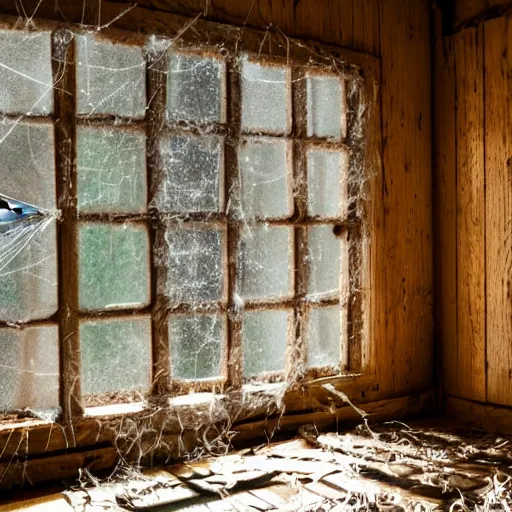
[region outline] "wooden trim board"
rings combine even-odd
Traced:
[[[472,427],[484,429],[493,433],[499,433],[505,435],[512,435],[512,408],[481,403],[451,396],[445,397],[445,413],[448,418],[453,419]]]

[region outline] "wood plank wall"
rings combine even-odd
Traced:
[[[381,78],[380,98],[382,109],[382,170],[374,177],[379,193],[372,206],[375,214],[371,246],[372,255],[371,272],[372,315],[370,321],[371,340],[374,351],[371,356],[376,368],[376,396],[383,398],[411,393],[433,386],[433,330],[432,197],[430,0],[137,0],[141,7],[194,16],[200,12],[209,20],[264,29],[272,24],[289,36],[313,39],[369,53],[381,58]],[[66,5],[75,4],[76,0],[0,0],[0,11],[16,14],[21,3],[29,17],[36,10],[36,17],[59,8],[64,13]],[[104,25],[111,20],[97,18],[99,0],[81,0],[87,5],[93,19]],[[117,0],[117,4],[133,4],[133,0]]]
[[[209,19],[226,23],[245,24],[258,28],[276,26],[289,36],[313,39],[369,53],[381,57],[382,86],[381,91],[383,146],[382,160],[383,172],[376,177],[380,192],[375,208],[376,214],[372,244],[372,297],[371,340],[375,350],[371,357],[376,367],[377,395],[385,397],[408,393],[433,386],[433,333],[432,196],[430,6],[427,0],[218,0],[138,0],[139,5],[191,15],[200,11]]]
[[[480,19],[500,16],[508,9],[512,6],[512,0],[454,0],[453,17],[452,24],[455,29],[461,28],[466,25],[473,24]]]
[[[512,406],[512,17],[504,16],[486,21],[448,37],[441,37],[439,17],[436,22],[435,63],[435,155],[434,162],[435,174],[436,234],[435,247],[438,338],[443,351],[444,389],[450,405],[457,403],[452,398],[472,400],[476,402]]]

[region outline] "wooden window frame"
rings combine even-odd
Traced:
[[[295,156],[293,172],[299,186],[305,186],[305,151],[296,151],[299,144],[316,144],[332,147],[327,141],[305,136],[306,123],[302,122],[298,130],[297,118],[305,119],[305,80],[298,80],[306,69],[322,69],[332,66],[350,76],[357,77],[360,85],[349,110],[361,112],[355,105],[362,97],[366,105],[364,135],[365,141],[356,158],[350,158],[351,166],[363,166],[368,175],[378,172],[380,148],[380,107],[378,87],[380,80],[380,60],[369,55],[314,42],[297,41],[286,37],[278,31],[262,31],[246,28],[237,28],[165,13],[157,13],[138,7],[129,10],[116,4],[103,2],[103,18],[114,20],[99,35],[140,46],[148,35],[170,38],[178,50],[201,49],[208,40],[208,48],[222,47],[231,59],[245,53],[260,56],[258,62],[293,62],[292,77],[293,118],[290,138]],[[66,93],[74,90],[74,45],[68,45],[60,58],[68,63],[59,87],[55,89],[55,111],[53,117],[58,150],[56,160],[59,201],[63,219],[59,228],[59,325],[61,345],[61,403],[63,414],[59,421],[62,432],[73,431],[74,445],[91,425],[111,419],[117,412],[136,416],[141,410],[125,405],[84,413],[80,395],[80,370],[78,330],[78,271],[75,251],[68,249],[77,246],[77,199],[67,193],[70,188],[76,191],[76,126],[82,122],[75,114],[74,96]],[[282,399],[289,413],[314,409],[320,404],[331,403],[339,405],[340,399],[330,394],[322,385],[331,383],[351,398],[369,400],[378,395],[378,383],[374,381],[376,362],[372,360],[371,318],[375,303],[369,292],[374,281],[371,262],[377,255],[370,243],[376,216],[374,182],[369,178],[366,198],[353,207],[342,227],[351,231],[349,266],[358,268],[357,281],[351,283],[353,293],[349,311],[349,367],[344,375],[332,375],[314,371],[293,379]],[[169,350],[165,322],[168,306],[157,294],[156,279],[152,278],[152,302],[156,307],[137,310],[136,314],[146,314],[151,310],[153,329],[153,387],[148,407],[168,402],[169,396],[194,391],[221,391],[226,404],[240,403],[240,396],[253,393],[244,389],[240,371],[241,345],[239,330],[229,329],[227,353],[230,364],[224,363],[227,368],[227,380],[220,389],[210,383],[177,384],[169,379]],[[147,95],[151,100],[146,120],[126,123],[147,128],[147,154],[148,197],[153,195],[156,174],[160,172],[155,147],[165,110],[162,81],[166,78],[159,64],[148,61],[147,76]],[[52,425],[39,420],[0,426],[0,452],[10,453],[9,443],[25,432],[35,432],[35,442],[29,443],[27,434],[26,453],[41,453],[62,446],[63,440],[52,441]],[[296,232],[295,251],[297,260],[304,258],[303,227],[307,222],[304,188],[294,199],[295,216],[292,221]],[[240,105],[240,84],[232,63],[228,63],[227,80],[228,127],[233,123],[239,126],[239,109],[232,109],[229,105]],[[77,32],[77,24],[80,20],[80,9],[68,5],[66,13],[67,22],[37,21],[38,29],[67,29]],[[299,270],[293,303],[297,314],[303,314],[306,276]],[[295,361],[304,361],[302,322],[297,322],[298,328],[292,353]],[[236,153],[233,144],[225,144],[226,174],[235,169]],[[237,413],[237,421],[247,421],[261,413],[249,407]],[[229,260],[228,296],[233,297],[235,273],[234,263]],[[93,220],[126,222],[126,215],[103,215]],[[2,28],[16,29],[18,19],[2,17]],[[236,242],[236,229],[227,222],[228,245]],[[60,19],[60,14],[43,10],[37,14],[43,18]],[[351,134],[354,123],[362,121],[351,116],[348,121],[347,134]],[[152,225],[150,251],[154,246],[156,231]],[[92,122],[102,126],[109,125],[106,118]],[[54,76],[62,71],[54,60]],[[107,316],[131,314],[128,309]],[[359,195],[361,191],[349,190],[348,195]],[[228,325],[238,321],[236,317],[228,319]],[[64,434],[66,447],[70,442]]]

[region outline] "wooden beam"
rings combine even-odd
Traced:
[[[509,18],[500,18],[485,23],[485,34],[486,96],[485,94],[486,122],[485,140],[486,148],[486,190],[487,312],[488,401],[498,404],[512,405],[512,221],[512,135],[511,131],[512,111],[512,56],[509,51],[512,41],[512,26]]]
[[[61,480],[67,478],[74,478],[78,476],[78,470],[86,468],[92,472],[96,472],[114,467],[118,459],[118,454],[116,449],[112,447],[109,447],[85,452],[76,452],[67,454],[63,454],[37,459],[31,459],[24,461],[19,460],[0,463],[0,489],[10,489],[13,485],[28,484],[32,485],[41,482],[48,481],[49,477],[53,480]]]
[[[486,397],[485,362],[485,225],[484,187],[485,179],[484,154],[484,72],[483,49],[483,28],[466,29],[455,37],[456,76],[457,170],[457,287],[458,300],[457,309],[458,343],[457,359],[453,361],[446,361],[448,371],[458,372],[457,379],[458,396],[484,401]]]
[[[354,422],[362,421],[361,414],[349,405],[346,405],[328,412],[321,411],[284,416],[278,416],[255,422],[242,423],[233,427],[235,434],[233,439],[234,443],[260,438],[268,438],[279,433],[296,430],[305,425],[314,425],[321,430],[339,422]],[[436,393],[434,389],[423,393],[358,405],[367,414],[370,421],[377,421],[389,419],[401,419],[419,414],[426,414],[434,412],[436,407]]]
[[[447,396],[445,403],[445,413],[448,418],[456,420],[462,424],[477,428],[486,430],[493,433],[497,433],[505,435],[512,435],[512,408],[492,405],[480,403],[455,397]]]
[[[457,227],[456,207],[457,195],[456,158],[455,55],[453,38],[442,37],[442,24],[440,11],[436,10],[435,28],[434,93],[433,101],[434,109],[434,246],[434,266],[435,272],[434,287],[436,350],[442,360],[438,365],[438,374],[442,374],[444,391],[455,393],[458,369],[457,360]]]
[[[478,24],[482,20],[501,16],[512,7],[512,0],[455,0],[453,27],[454,30],[459,30],[465,26]]]
[[[376,277],[371,293],[379,308],[371,319],[376,348],[372,357],[378,366],[379,387],[402,394],[411,389],[431,386],[433,377],[432,244],[432,173],[431,120],[431,72],[429,2],[425,1],[390,0],[380,3],[382,74],[382,133],[384,144],[382,159],[382,187],[376,201],[383,214],[371,234],[372,249],[376,255],[374,272]]]

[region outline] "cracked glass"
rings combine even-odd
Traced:
[[[290,227],[281,226],[248,225],[242,230],[238,254],[237,279],[239,286],[238,294],[244,299],[283,298],[289,297],[293,292],[293,231]]]
[[[5,30],[0,30],[0,52],[2,59],[0,66],[0,111],[6,113],[32,115],[47,115],[53,113],[53,84],[51,54],[51,33],[46,31],[36,32]]]
[[[242,113],[241,120],[242,130],[257,133],[263,132],[281,134],[288,133],[291,124],[289,75],[289,71],[286,67],[266,65],[244,58],[241,64]]]
[[[308,294],[312,296],[325,295],[334,295],[340,292],[341,269],[342,257],[342,241],[333,231],[335,225],[314,225],[308,227],[308,255],[309,271]]]
[[[222,60],[214,58],[205,58],[204,56],[171,52],[169,58],[169,69],[167,77],[167,110],[169,118],[178,121],[191,121],[201,124],[216,123],[224,123],[226,106],[225,93],[225,75],[226,71],[225,64]]]
[[[223,300],[225,293],[225,275],[224,266],[225,250],[224,233],[221,229],[206,227],[171,227],[165,232],[166,251],[167,281],[165,290],[168,297],[175,303],[190,303],[213,302]]]
[[[149,252],[149,238],[146,226],[132,223],[116,224],[90,223],[82,223],[79,229],[79,301],[81,309],[86,310],[141,308],[149,304],[150,300]]]
[[[343,151],[324,150],[316,149],[309,149],[307,152],[307,169],[308,211],[311,216],[317,216],[323,218],[339,218],[346,215],[348,205],[347,192],[348,170],[349,158],[347,152]]]
[[[341,358],[341,347],[346,345],[341,324],[341,313],[339,304],[334,306],[314,307],[309,309],[307,319],[307,363],[309,367],[329,367],[339,366]]]
[[[89,33],[75,36],[77,44],[77,59],[76,76],[77,98],[77,113],[91,115],[103,114],[138,119],[144,117],[146,105],[146,93],[145,89],[146,75],[146,64],[142,48],[124,44],[97,37],[95,34]]]
[[[171,350],[171,376],[176,379],[196,380],[217,378],[221,376],[222,371],[221,367],[226,339],[226,321],[223,316],[211,314],[197,314],[193,315],[174,315],[169,318],[169,342]]]
[[[146,210],[147,194],[146,185],[147,181],[146,172],[145,136],[139,132],[121,129],[109,130],[103,128],[87,127],[79,126],[77,132],[77,185],[78,207],[79,212],[88,213],[103,213],[101,212],[132,214],[142,213]]]
[[[240,181],[237,213],[239,217],[256,218],[283,218],[289,216],[293,210],[291,159],[291,149],[289,144],[285,139],[255,138],[243,141],[238,150],[238,163],[240,171]]]
[[[173,212],[185,215],[194,212],[218,212],[222,210],[223,204],[223,146],[221,137],[211,136],[205,136],[199,137],[179,134],[163,140],[160,145],[160,153],[164,171],[164,178],[160,180],[154,201],[156,208],[162,212]]]
[[[285,362],[286,349],[291,328],[292,315],[290,311],[284,310],[262,310],[245,312],[243,316],[243,326],[242,330],[244,353],[244,374],[248,377],[258,375],[265,372],[279,372],[285,370]]]
[[[81,320],[80,325],[82,379],[82,392],[86,395],[99,394],[109,392],[134,391],[147,391],[150,386],[151,348],[151,319],[148,315],[136,318],[124,317],[107,319],[87,320]]]
[[[0,387],[0,413],[16,409],[25,409],[46,410],[59,408],[59,362],[58,325],[46,325],[35,327],[29,326],[21,329],[11,328],[0,328],[0,368],[1,372]]]
[[[338,140],[346,136],[346,109],[345,88],[344,81],[338,77],[334,76],[319,76],[311,75],[306,78],[307,84],[307,130],[308,136],[313,136],[331,138]]]

